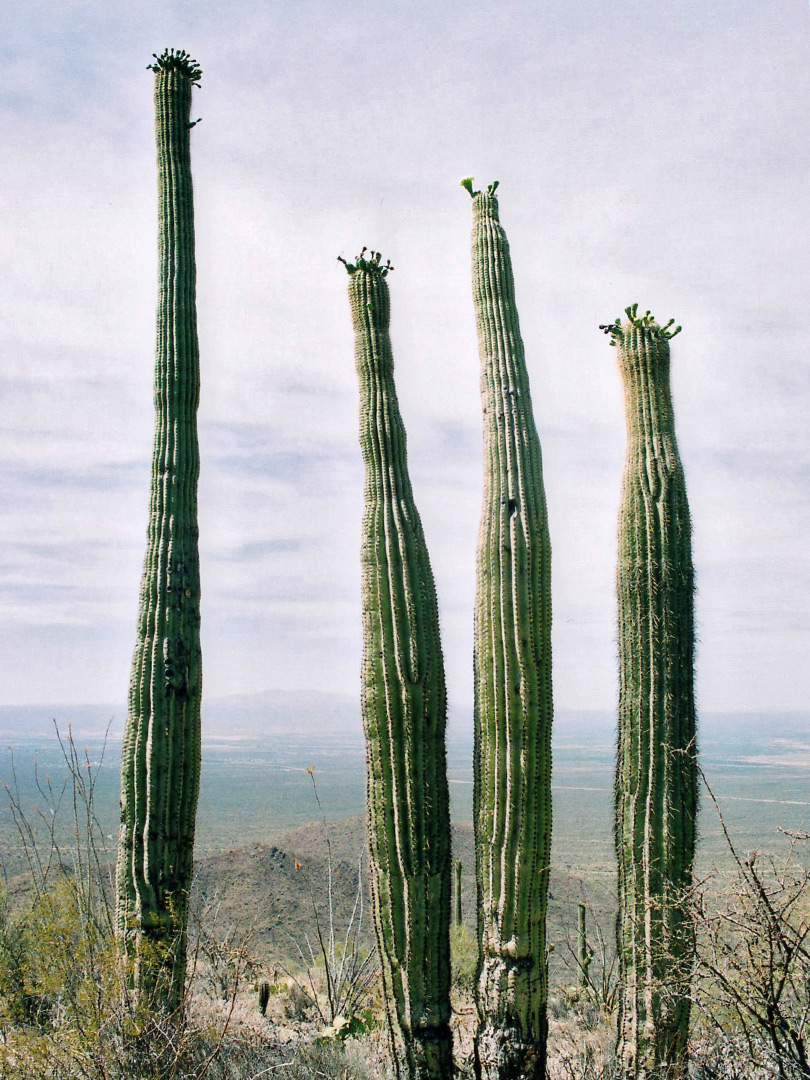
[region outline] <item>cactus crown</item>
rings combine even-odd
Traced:
[[[151,70],[157,74],[176,71],[185,76],[191,81],[192,85],[199,86],[202,73],[201,69],[197,61],[191,58],[189,54],[184,50],[165,49],[161,55],[153,54],[155,62],[146,66],[147,70]]]
[[[623,341],[626,328],[645,329],[656,340],[669,340],[683,330],[680,325],[670,330],[675,321],[673,317],[663,326],[658,325],[648,309],[642,316],[638,315],[638,303],[628,306],[625,310],[629,326],[623,327],[621,317],[617,317],[612,323],[599,325],[599,329],[611,337],[610,345],[615,346]]]
[[[481,190],[473,190],[473,177],[468,177],[460,180],[460,185],[468,191],[471,197],[481,194]],[[496,180],[489,185],[487,189],[487,193],[490,197],[494,195],[499,185],[499,181]]]
[[[369,273],[379,273],[381,277],[385,278],[389,272],[395,270],[388,259],[385,264],[381,264],[381,252],[369,251],[369,258],[365,257],[368,248],[364,247],[352,264],[341,256],[337,257],[339,262],[343,263],[348,273],[352,275],[358,271],[363,271]]]

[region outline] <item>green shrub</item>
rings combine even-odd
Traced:
[[[451,927],[450,935],[452,982],[453,989],[459,994],[470,994],[474,992],[478,958],[478,950],[476,938],[467,925],[463,923]]]

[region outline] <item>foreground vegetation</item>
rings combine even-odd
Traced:
[[[133,996],[130,969],[115,941],[112,866],[92,803],[98,771],[68,740],[63,746],[71,782],[59,803],[60,788],[44,778],[42,816],[33,823],[11,790],[8,795],[28,857],[28,872],[4,882],[0,896],[0,1078],[61,1080],[133,1080],[284,1077],[380,1080],[391,1075],[379,980],[364,921],[364,888],[341,861],[328,859],[306,882],[312,898],[307,919],[299,918],[292,938],[277,927],[279,961],[251,935],[251,928],[220,919],[216,890],[197,886],[190,909],[188,983],[182,1006],[172,1017]],[[810,845],[806,833],[784,834],[782,856],[743,855],[728,839],[735,874],[706,878],[690,897],[699,945],[694,990],[691,1072],[707,1080],[723,1077],[797,1079],[810,1077],[806,1047],[810,1030]],[[607,1080],[622,1073],[614,1057],[617,987],[611,911],[605,905],[587,906],[586,965],[576,933],[576,903],[568,902],[570,934],[557,922],[549,955],[549,1076],[554,1080]],[[452,1028],[459,1077],[473,1076],[473,1037],[477,1020],[473,999],[477,949],[474,932],[464,921],[452,929]],[[73,843],[58,840],[66,832],[59,813],[72,815]]]
[[[382,1080],[392,1074],[378,983],[373,981],[352,1015],[324,1024],[328,992],[325,965],[266,970],[251,954],[249,941],[237,934],[212,936],[205,929],[212,912],[194,912],[189,929],[189,981],[182,1012],[172,1017],[135,1000],[101,897],[90,911],[72,874],[59,874],[45,894],[4,901],[0,913],[0,1077],[65,1080],[139,1080],[278,1076],[289,1078],[331,1077],[335,1080]],[[806,862],[803,870],[793,851],[787,866],[744,862],[724,905],[703,919],[690,1059],[696,1077],[807,1078],[809,1074],[806,1051],[810,988],[807,937],[810,926]],[[585,986],[578,975],[573,943],[565,942],[550,955],[548,1074],[553,1080],[607,1080],[622,1073],[614,1057],[616,989],[610,944],[601,939],[591,942],[594,951]],[[472,995],[476,947],[467,926],[454,930],[453,1031],[459,1077],[472,1077],[472,1043],[476,1018]],[[266,1012],[262,1014],[259,990],[267,985]]]

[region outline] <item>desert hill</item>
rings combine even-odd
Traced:
[[[305,953],[307,936],[316,950],[316,910],[323,932],[328,930],[328,876],[329,854],[324,824],[316,823],[289,830],[268,843],[255,843],[197,861],[193,907],[206,911],[205,921],[220,937],[248,935],[250,951],[267,965],[299,967],[296,941]],[[363,901],[363,939],[370,945],[373,941],[365,820],[363,815],[328,825],[332,864],[332,895],[335,933],[344,936],[357,897],[358,865],[362,857]],[[576,935],[577,901],[586,897],[581,879],[564,871],[551,873],[549,939],[560,954],[567,950],[566,940]],[[462,906],[465,923],[474,928],[475,890],[472,825],[462,823],[453,827],[453,857],[463,862]],[[609,890],[591,891],[586,898],[608,937],[612,939],[613,899]]]

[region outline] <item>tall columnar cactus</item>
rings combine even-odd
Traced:
[[[587,918],[585,902],[581,901],[578,904],[577,962],[578,966],[578,982],[581,988],[586,989],[590,986],[589,971],[591,960],[591,953],[588,945],[587,934]]]
[[[175,1009],[183,997],[188,893],[191,885],[196,806],[199,788],[201,675],[197,487],[199,465],[196,420],[199,392],[199,361],[196,323],[194,230],[189,138],[192,88],[200,83],[201,69],[186,53],[168,50],[154,60],[159,209],[159,289],[154,401],[156,414],[146,555],[141,583],[137,638],[132,667],[128,713],[122,750],[121,815],[117,877],[118,930],[136,961],[136,985],[164,1008]]]
[[[413,1080],[442,1080],[452,1075],[449,932],[451,880],[450,822],[445,743],[446,695],[435,588],[420,519],[413,498],[406,460],[406,438],[395,391],[389,325],[388,264],[381,266],[378,252],[366,257],[365,248],[355,262],[347,265],[360,391],[360,440],[366,472],[362,554],[362,595],[364,646],[362,669],[362,712],[367,744],[367,801],[375,924],[397,1077]]]
[[[602,327],[616,347],[625,390],[627,449],[619,523],[618,588],[619,694],[618,747],[615,786],[615,828],[619,894],[618,945],[622,997],[618,1021],[618,1050],[627,1076],[648,1076],[662,1069],[675,1078],[685,1074],[690,1004],[690,976],[694,955],[694,933],[683,900],[692,882],[698,800],[694,687],[693,574],[690,519],[683,471],[677,450],[670,386],[670,340],[681,327],[659,326],[648,312],[639,317],[635,304],[626,310],[627,319]]]
[[[547,1027],[546,917],[551,836],[551,726],[552,722],[550,556],[540,445],[534,422],[516,305],[509,245],[499,220],[495,183],[485,192],[473,192],[471,180],[463,182],[473,197],[472,276],[481,368],[484,441],[484,494],[478,546],[475,615],[475,703],[474,818],[478,904],[479,970],[477,989],[479,1024],[476,1040],[476,1067],[483,1080],[544,1077]]]

